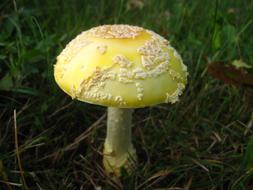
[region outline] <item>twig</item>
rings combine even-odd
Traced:
[[[78,144],[87,137],[88,133],[95,127],[100,123],[106,118],[106,114],[104,114],[95,122],[83,133],[77,137],[75,138],[74,142],[70,144],[64,148],[63,147],[63,151],[66,151],[71,149],[75,147],[74,146]]]
[[[15,182],[4,181],[0,180],[0,183],[3,183],[13,186],[21,187],[22,185],[23,184],[13,183]]]
[[[17,126],[16,115],[16,108],[14,111],[14,125],[15,141],[16,157],[17,157],[18,165],[19,168],[22,181],[25,188],[26,189],[28,189],[27,185],[25,180],[24,173],[21,163],[20,155],[19,153],[18,138]]]

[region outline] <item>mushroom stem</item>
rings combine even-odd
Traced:
[[[105,169],[108,173],[113,173],[118,176],[120,175],[120,168],[124,167],[129,171],[132,167],[136,159],[136,152],[134,148],[132,143],[131,132],[131,127],[132,115],[133,109],[122,108],[108,107],[107,130],[107,135],[105,140],[104,149],[104,155],[103,162]]]

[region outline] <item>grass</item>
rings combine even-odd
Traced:
[[[248,0],[241,1],[219,0],[212,1],[162,0],[135,0],[144,4],[142,8],[128,0],[108,1],[76,0],[72,1],[48,0],[18,0],[3,0],[0,4],[0,145],[0,189],[41,189],[45,190],[100,189],[156,189],[209,190],[248,190],[253,189],[253,146],[252,129],[247,127],[253,108],[253,89],[245,86],[236,87],[214,80],[207,72],[207,64],[213,62],[229,62],[240,58],[253,67],[253,17],[253,2]],[[133,174],[129,175],[124,172],[121,180],[112,180],[103,172],[101,153],[105,136],[106,108],[72,100],[57,87],[53,77],[53,66],[56,57],[69,41],[82,31],[97,25],[123,23],[142,26],[153,30],[170,40],[182,56],[189,70],[189,82],[187,88],[179,103],[172,105],[162,105],[136,110],[134,116],[133,136],[139,159],[139,162]]]

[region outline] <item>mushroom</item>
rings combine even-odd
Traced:
[[[120,174],[120,169],[124,166],[129,172],[137,159],[136,152],[131,140],[132,114],[134,108],[139,108],[164,103],[173,103],[177,102],[185,87],[187,80],[187,67],[184,65],[180,56],[167,40],[154,32],[140,27],[127,25],[102,25],[83,32],[70,42],[57,58],[57,62],[54,66],[54,73],[55,79],[60,88],[74,99],[90,103],[108,107],[107,130],[107,135],[105,141],[103,163],[105,170],[109,173],[113,173],[118,177]]]

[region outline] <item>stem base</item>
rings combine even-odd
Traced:
[[[105,140],[104,149],[104,154],[103,163],[105,170],[109,173],[113,173],[117,176],[121,175],[120,174],[120,169],[123,167],[130,172],[132,167],[133,169],[134,164],[137,159],[136,152],[133,146],[131,136],[131,125],[132,115],[133,109],[120,108],[108,107],[107,130],[107,135]]]
[[[121,170],[121,168],[125,168],[128,172],[131,172],[136,164],[137,158],[136,152],[133,146],[131,149],[130,149],[124,154],[119,157],[117,157],[112,153],[114,152],[108,152],[106,148],[106,144],[105,143],[103,162],[104,167],[106,172],[110,174],[111,173],[117,175],[115,176],[120,176]]]

